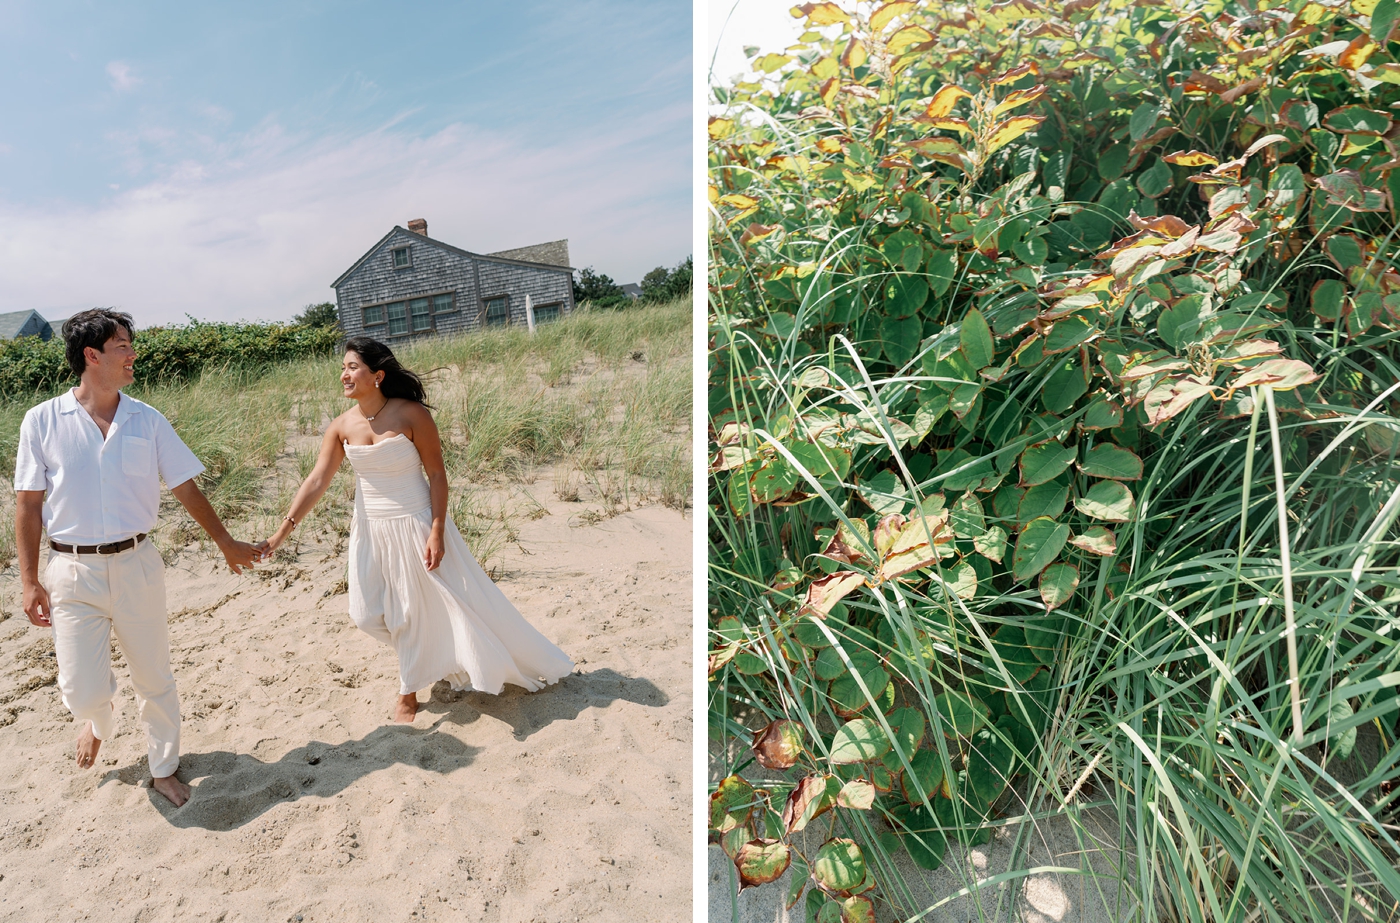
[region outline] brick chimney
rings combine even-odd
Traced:
[[[407,225],[408,230],[426,237],[427,235],[427,224],[426,219],[411,219]]]

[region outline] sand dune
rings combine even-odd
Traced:
[[[118,657],[120,732],[103,746],[96,769],[79,772],[71,758],[76,728],[58,699],[50,638],[18,613],[18,583],[12,572],[0,579],[5,620],[0,622],[0,920],[202,921],[662,920],[684,915],[691,902],[690,740],[693,731],[690,680],[691,518],[661,507],[642,508],[591,524],[580,505],[550,499],[547,516],[519,523],[519,542],[504,550],[502,588],[534,624],[579,663],[577,673],[538,693],[454,694],[443,685],[420,695],[420,716],[411,728],[389,724],[397,673],[393,651],[354,629],[345,611],[344,560],[312,546],[254,576],[232,576],[195,550],[178,556],[167,568],[172,650],[184,713],[182,775],[195,789],[190,803],[178,810],[146,786],[144,743],[124,666]],[[534,496],[553,496],[547,485],[531,488]]]

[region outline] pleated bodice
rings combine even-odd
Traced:
[[[363,446],[344,444],[345,452],[358,478],[357,504],[367,519],[382,519],[418,514],[430,508],[428,485],[423,473],[418,452],[412,441],[401,433],[373,445]]]

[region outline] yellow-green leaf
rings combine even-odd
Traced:
[[[988,153],[994,152],[1037,126],[1044,121],[1045,116],[1018,116],[1003,121],[994,125],[987,146]]]
[[[1043,83],[1027,89],[1014,91],[999,102],[993,109],[993,116],[1017,107],[1031,103],[1044,95],[1047,89]]]

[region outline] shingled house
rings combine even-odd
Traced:
[[[22,336],[39,336],[44,342],[52,338],[54,331],[50,323],[36,311],[31,309],[0,314],[0,339],[15,339]]]
[[[536,325],[560,318],[574,309],[567,239],[488,254],[473,253],[428,237],[426,220],[414,219],[405,228],[396,226],[333,283],[341,327],[348,336],[364,334],[389,342],[417,336],[469,332],[483,327],[527,324],[527,297]]]

